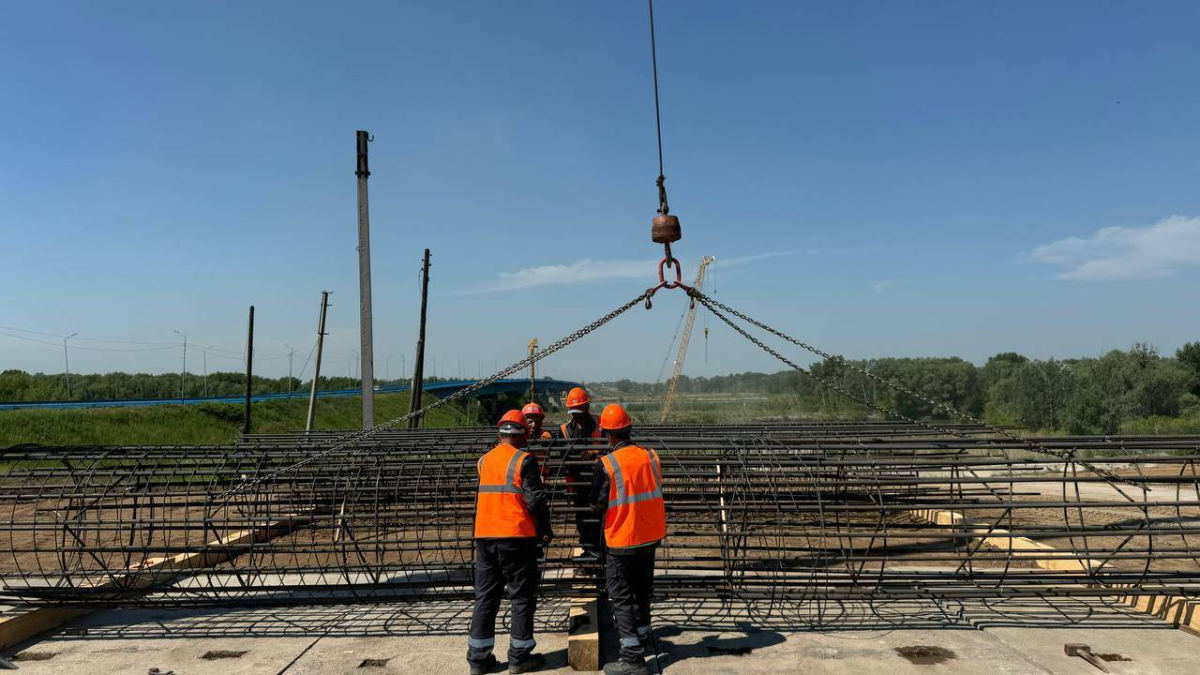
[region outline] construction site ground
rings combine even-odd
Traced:
[[[660,606],[650,671],[664,673],[790,673],[1087,674],[1100,672],[1080,658],[1064,655],[1064,643],[1086,643],[1114,674],[1187,674],[1200,672],[1200,637],[1119,605],[1099,599],[1014,599],[979,601],[816,602],[750,607],[708,601]],[[153,669],[183,675],[405,673],[435,675],[465,672],[465,637],[470,608],[467,602],[442,603],[222,609],[114,609],[95,611],[38,640],[4,651],[24,673],[63,673],[146,674]],[[551,673],[573,673],[566,665],[566,604],[554,601],[539,610],[538,641]],[[502,633],[496,641],[501,655],[507,640]],[[606,658],[614,657],[613,644],[605,644]]]

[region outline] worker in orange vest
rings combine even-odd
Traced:
[[[553,539],[546,496],[537,459],[522,449],[527,443],[528,430],[521,411],[513,409],[504,415],[498,424],[499,443],[479,460],[477,466],[479,478],[474,529],[474,556],[475,600],[469,632],[467,657],[472,675],[492,672],[499,664],[493,653],[496,618],[502,597],[507,588],[511,604],[510,637],[508,655],[509,673],[524,673],[542,667],[544,655],[532,653],[536,643],[533,633],[537,586],[539,582],[538,548]]]
[[[590,398],[588,392],[580,386],[569,391],[565,402],[571,419],[559,427],[563,438],[569,442],[563,453],[563,461],[593,460],[599,453],[593,449],[591,439],[603,438],[599,426],[590,413]],[[587,465],[567,464],[567,480],[576,510],[575,520],[583,555],[576,561],[584,563],[599,562],[603,556],[603,545],[600,523],[594,514],[590,512],[587,489],[592,477],[590,473],[592,469]]]
[[[593,511],[602,515],[607,552],[606,567],[606,588],[620,639],[620,659],[605,665],[607,675],[643,675],[648,673],[645,658],[645,648],[650,637],[651,604],[656,548],[666,535],[665,503],[663,498],[661,463],[655,451],[638,446],[631,441],[632,419],[621,406],[613,404],[606,407],[601,414],[600,426],[612,451],[598,460],[590,494]]]
[[[549,456],[549,441],[554,437],[550,431],[543,429],[542,424],[545,416],[544,409],[536,402],[530,402],[523,407],[521,411],[529,430],[529,451],[537,458],[543,478],[547,475],[547,468]]]
[[[543,408],[536,402],[530,402],[523,407],[521,411],[527,424],[529,431],[529,441],[549,440],[553,438],[553,434],[542,427],[545,414]]]

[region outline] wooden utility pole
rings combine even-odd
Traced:
[[[322,294],[317,337],[316,358],[306,422],[306,432],[312,432],[315,415],[315,406],[318,388],[323,348],[323,339],[325,335],[326,317],[329,291],[323,289]]]
[[[361,362],[360,371],[362,395],[362,429],[368,429],[374,427],[373,385],[373,339],[368,196],[368,179],[370,174],[368,166],[368,144],[374,138],[366,131],[358,130],[356,134],[357,159],[358,245],[360,282],[360,339]]]
[[[416,360],[412,382],[410,388],[410,414],[421,409],[421,405],[423,386],[423,371],[425,348],[427,305],[430,263],[430,251],[427,247],[424,251],[422,274],[420,319],[419,324],[419,333],[416,350]],[[418,417],[412,417],[408,423],[408,429],[414,429],[418,428],[422,420]]]
[[[252,418],[252,375],[253,351],[254,323],[254,317],[255,311],[254,306],[249,307],[248,338],[246,354],[246,381],[243,435],[247,435],[251,433]]]

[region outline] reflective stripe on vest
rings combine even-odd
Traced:
[[[611,483],[604,525],[606,540],[610,548],[628,548],[655,542],[664,538],[666,533],[665,506],[663,501],[661,465],[654,451],[630,445],[617,450],[603,457],[602,461]],[[636,453],[643,453],[647,461],[640,461]],[[630,464],[622,467],[622,458]]]
[[[535,537],[536,525],[526,506],[523,487],[519,480],[519,472],[527,453],[507,444],[501,444],[481,458],[477,465],[479,477],[474,536],[478,538],[496,538]],[[502,462],[505,467],[503,474],[498,469]]]

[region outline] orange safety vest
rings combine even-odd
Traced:
[[[594,429],[590,437],[594,439],[602,438],[602,432],[597,424]],[[560,424],[560,429],[562,433],[563,438],[567,440],[573,440],[568,436],[567,429],[567,423]]]
[[[666,537],[666,522],[665,505],[662,492],[662,474],[660,460],[654,451],[634,445],[628,445],[604,456],[602,461],[610,483],[607,509],[604,524],[606,541],[609,548],[629,548],[656,542]]]
[[[483,456],[477,464],[479,479],[474,534],[475,538],[520,538],[536,536],[536,523],[525,502],[520,470],[529,454],[503,442]]]

